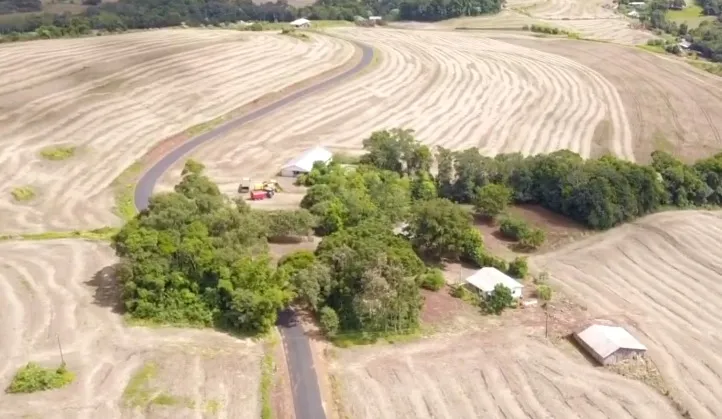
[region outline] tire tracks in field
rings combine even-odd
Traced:
[[[354,67],[342,73],[293,93],[279,100],[226,123],[210,131],[193,138],[172,150],[144,172],[137,184],[134,197],[135,205],[139,211],[146,208],[155,186],[165,172],[186,155],[199,146],[257,119],[267,116],[289,104],[338,84],[362,71],[372,63],[374,53],[372,48],[359,42],[349,41],[362,51],[362,57]],[[326,417],[322,403],[318,380],[313,364],[313,359],[308,338],[300,325],[295,323],[295,313],[290,312],[287,324],[280,324],[291,378],[296,419],[322,419]]]

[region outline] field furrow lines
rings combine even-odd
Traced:
[[[333,68],[352,58],[355,50],[349,42],[323,36],[314,36],[310,43],[278,35],[189,29],[155,31],[85,40],[59,40],[38,43],[58,46],[58,55],[33,43],[26,43],[0,48],[0,52],[9,56],[20,54],[30,59],[39,59],[35,73],[29,74],[16,65],[1,67],[4,81],[22,77],[28,89],[8,93],[0,86],[0,102],[16,105],[0,114],[0,136],[3,142],[0,164],[3,168],[0,184],[0,210],[3,214],[0,231],[4,233],[97,228],[120,223],[112,211],[113,200],[111,186],[113,179],[161,140],[188,127],[213,119],[247,103]],[[53,145],[70,145],[78,148],[77,156],[62,162],[43,162],[37,155],[42,148]],[[72,66],[77,60],[83,68],[74,79],[47,81],[43,63],[53,66]],[[13,188],[27,185],[35,187],[37,196],[28,206],[14,203],[10,194]],[[125,56],[109,46],[119,47],[124,42],[135,50]]]
[[[651,354],[671,387],[681,394],[681,400],[693,417],[709,418],[720,417],[722,402],[722,337],[719,333],[722,323],[716,313],[722,293],[722,259],[716,250],[722,221],[718,213],[688,211],[663,213],[651,216],[588,241],[576,244],[570,249],[562,249],[557,253],[536,257],[532,262],[549,271],[555,281],[585,303],[596,316],[627,310],[631,305],[636,313],[630,316],[642,334],[647,337]],[[569,269],[572,264],[585,263],[585,270]]]

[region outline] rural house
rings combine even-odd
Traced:
[[[324,148],[320,147],[315,147],[315,148],[308,150],[295,159],[290,161],[281,168],[280,176],[291,177],[295,177],[301,174],[310,172],[315,162],[320,161],[327,164],[332,158],[332,153]]]
[[[647,348],[622,327],[595,324],[588,327],[582,331],[574,334],[575,340],[595,359],[602,365],[607,365],[614,364],[620,361],[642,355],[646,353]]]
[[[300,18],[291,22],[290,21],[290,25],[295,28],[308,28],[311,26],[311,22],[307,19],[303,18]]]
[[[496,285],[500,284],[505,286],[510,289],[514,298],[518,299],[522,297],[523,285],[514,279],[495,268],[491,267],[485,267],[466,278],[466,282],[477,288],[482,296],[486,297],[492,294]]]

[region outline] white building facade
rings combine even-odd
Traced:
[[[301,174],[310,172],[315,162],[320,161],[324,163],[330,162],[332,158],[332,153],[324,148],[322,147],[315,147],[315,148],[308,150],[298,157],[290,161],[281,168],[280,175],[286,177],[295,177]]]

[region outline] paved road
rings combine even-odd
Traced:
[[[373,49],[367,45],[356,43],[363,53],[361,61],[348,71],[294,93],[257,110],[228,122],[210,131],[193,138],[170,152],[144,173],[136,186],[134,198],[135,206],[139,211],[147,208],[149,199],[158,180],[174,164],[197,147],[220,136],[303,98],[340,83],[351,77],[371,64],[373,57]],[[295,323],[295,313],[289,309],[280,314],[278,323],[282,334],[290,373],[296,419],[326,419],[308,339],[300,325]]]

